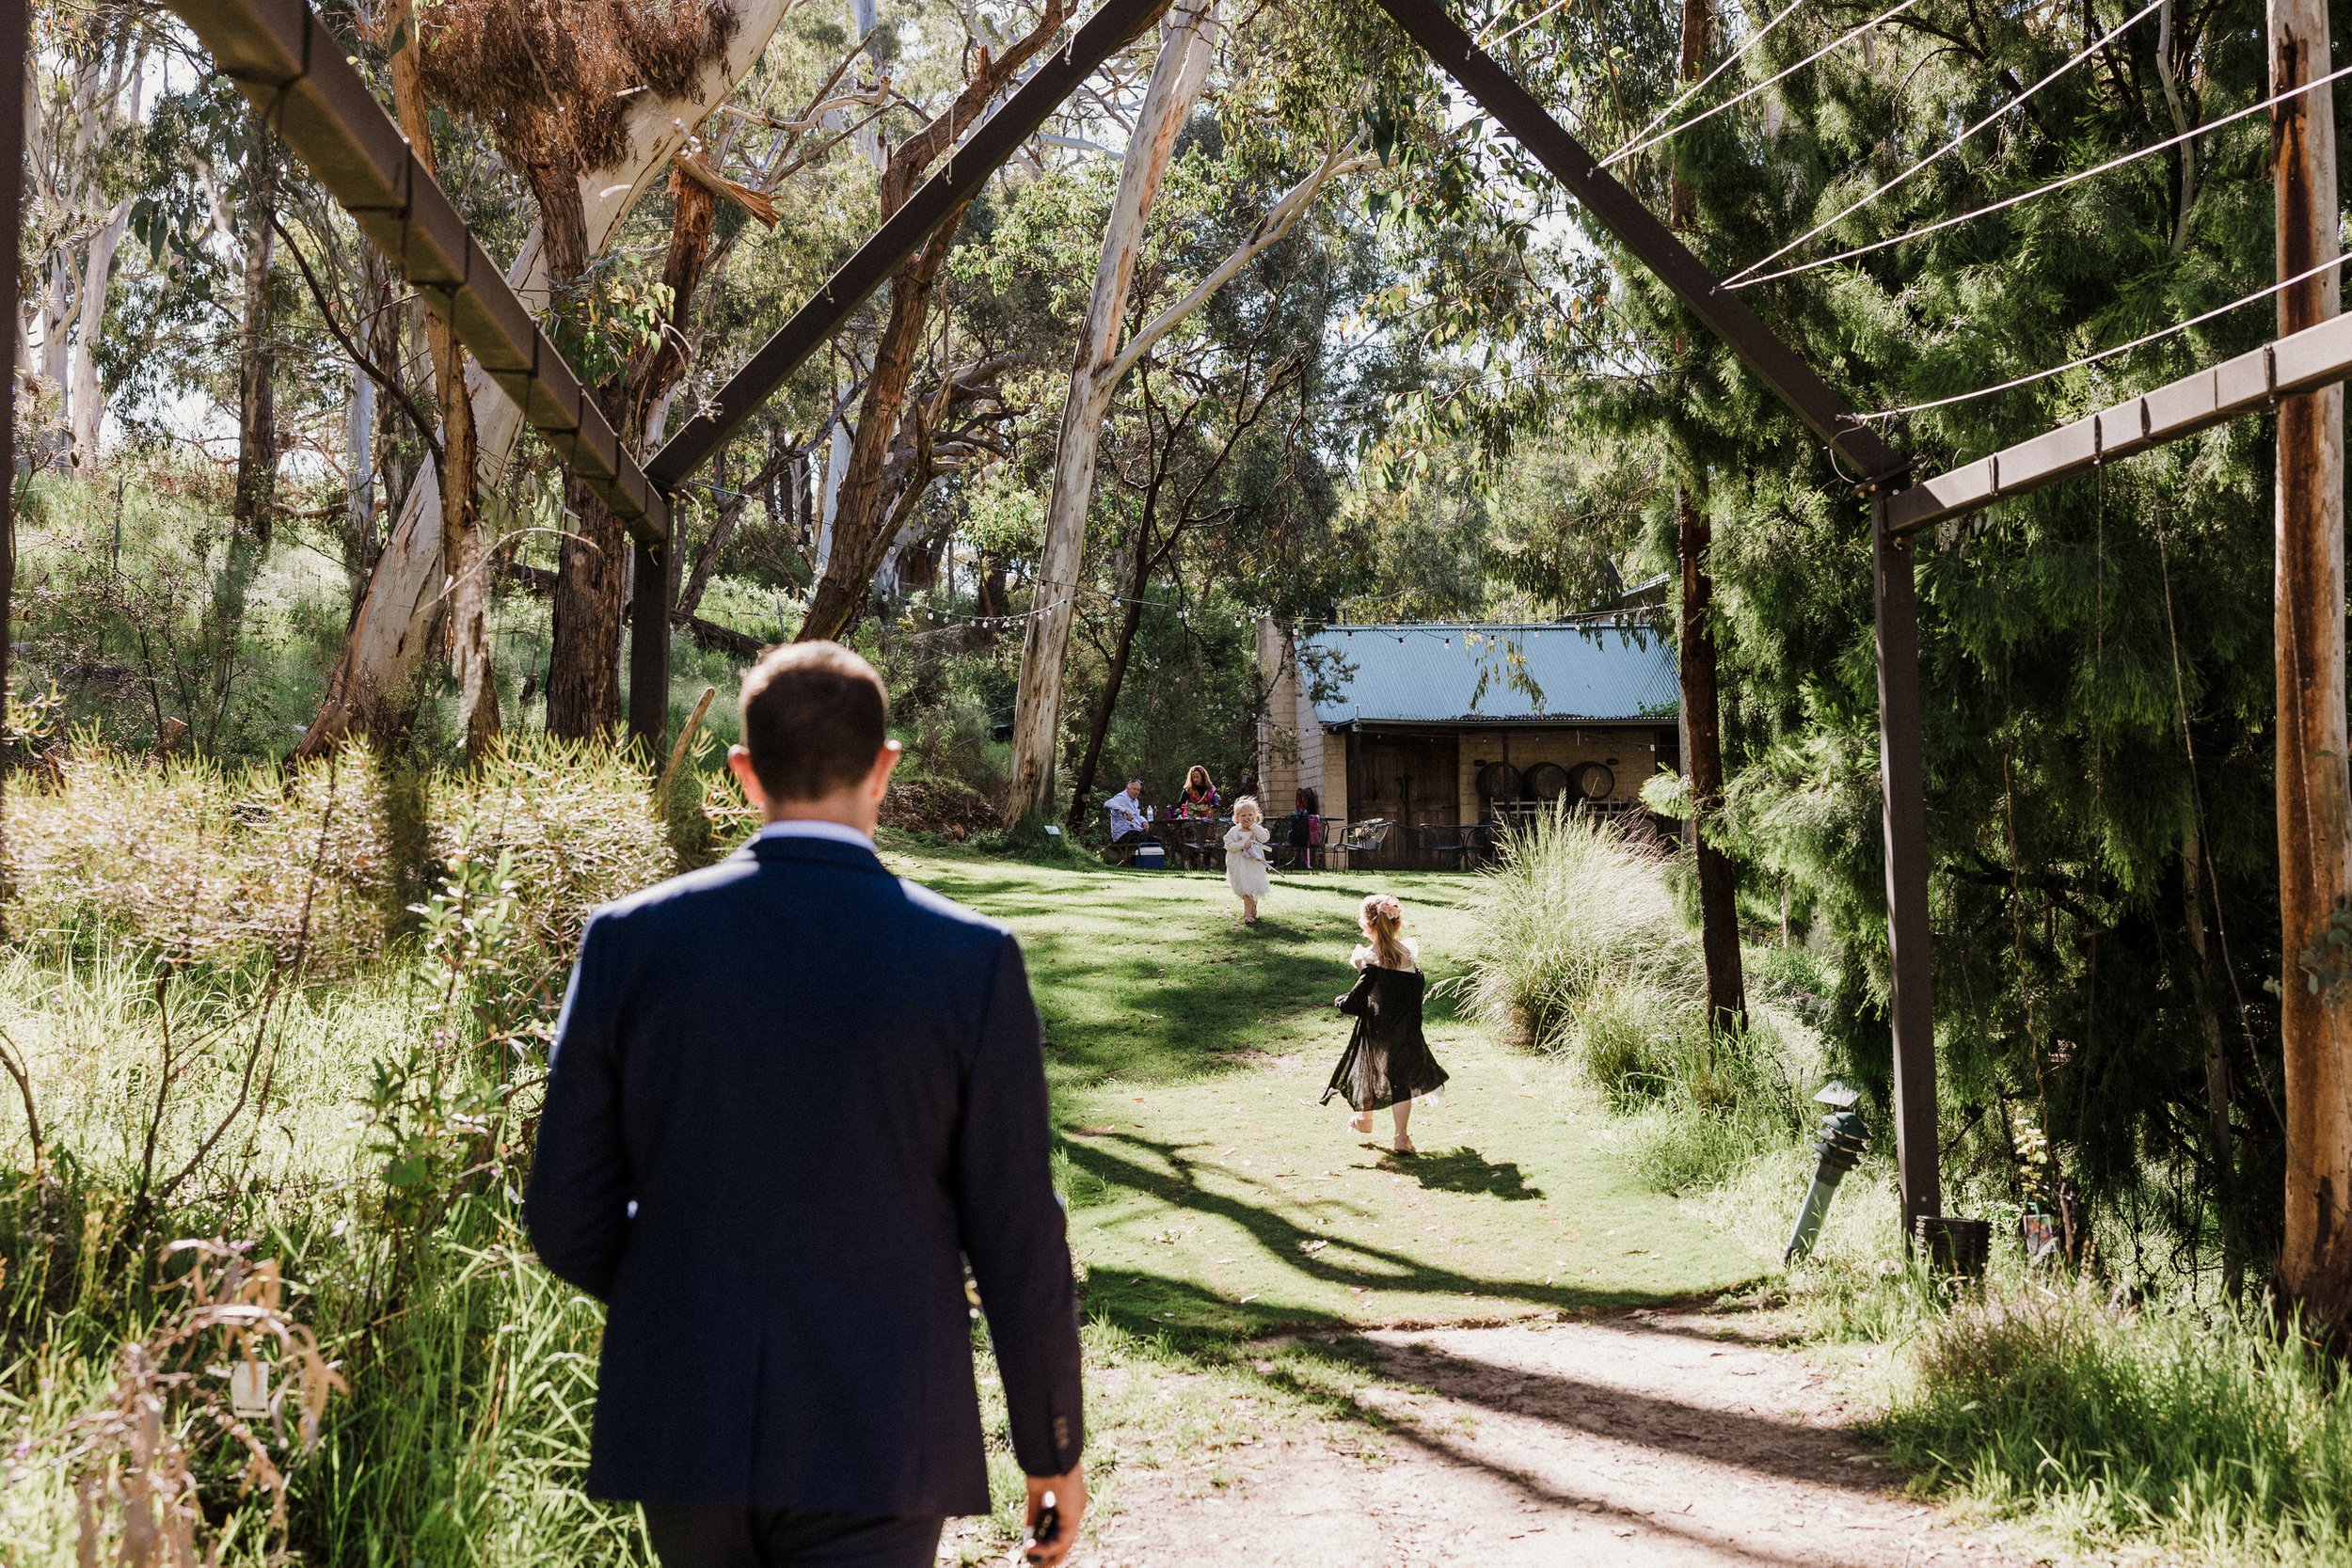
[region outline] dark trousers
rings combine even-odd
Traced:
[[[945,1520],[939,1517],[892,1517],[724,1505],[658,1503],[643,1504],[648,1535],[662,1568],[933,1568]]]

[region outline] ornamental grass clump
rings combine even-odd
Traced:
[[[2203,1561],[2342,1562],[2352,1553],[2352,1388],[2295,1334],[2283,1332],[2257,1310],[2207,1309],[2186,1303],[2130,1310],[2112,1306],[2090,1283],[2008,1288],[1931,1319],[1915,1342],[1885,1425],[1897,1460],[2002,1511],[2032,1512],[2092,1545],[2151,1544]]]
[[[1473,1002],[1511,1040],[1570,1053],[1611,1095],[1643,1092],[1639,1085],[1662,1074],[1675,1037],[1693,1025],[1703,990],[1698,945],[1679,916],[1661,874],[1661,856],[1604,823],[1555,809],[1505,837],[1498,863],[1486,875],[1481,923],[1485,939],[1468,959],[1467,990]]]
[[[432,809],[431,847],[437,864],[445,864],[463,838],[472,855],[494,861],[505,856],[518,898],[517,917],[535,943],[567,961],[587,917],[596,907],[652,885],[684,868],[651,801],[649,778],[628,753],[607,741],[568,742],[537,734],[507,735],[479,771],[440,780]],[[713,844],[719,853],[732,844]]]

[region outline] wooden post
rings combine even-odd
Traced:
[[[12,636],[12,594],[15,565],[15,477],[13,437],[18,376],[15,335],[21,330],[19,309],[19,262],[22,223],[22,181],[26,78],[29,72],[29,0],[0,0],[0,342],[7,352],[0,354],[0,710],[11,689],[8,653]],[[0,908],[8,889],[7,833],[0,826]],[[5,757],[0,757],[0,781],[5,779]]]
[[[1919,687],[1915,555],[1912,541],[1890,534],[1884,491],[1872,498],[1873,564],[1881,738],[1883,813],[1889,940],[1897,1153],[1906,1240],[1915,1234],[1918,1218],[1941,1214],[1937,1093],[1930,955],[1929,883],[1925,821],[1923,736]]]
[[[2344,404],[2341,385],[2280,399],[2277,424],[2275,655],[2278,705],[2276,782],[2282,951],[2280,1022],[2284,1075],[2287,1167],[2283,1244],[2277,1277],[2283,1298],[2310,1313],[2314,1328],[2333,1333],[2352,1324],[2352,1229],[2344,1211],[2352,1195],[2352,982],[2325,969],[2340,951],[2325,940],[2348,889],[2344,525]],[[2315,91],[2285,99],[2273,110],[2277,262],[2281,280],[2321,267],[2338,255],[2339,209],[2331,97]],[[2270,0],[2268,14],[2271,90],[2286,93],[2329,70],[2329,31],[2326,0]],[[2280,293],[2278,311],[2281,335],[2312,326],[2339,313],[2339,275],[2332,268]]]
[[[660,757],[667,725],[670,673],[670,621],[672,576],[667,563],[674,543],[657,548],[636,543],[629,648],[628,729],[632,740],[649,764]]]

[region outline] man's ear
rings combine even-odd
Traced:
[[[885,741],[877,756],[873,770],[869,776],[868,788],[873,798],[879,800],[886,791],[889,778],[903,755],[903,745],[898,741],[894,739]]]
[[[755,771],[747,747],[739,743],[730,747],[726,758],[727,764],[752,808],[765,812],[766,797]]]

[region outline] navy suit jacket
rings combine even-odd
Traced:
[[[1050,1135],[1040,1028],[1017,942],[1007,929],[889,873],[868,849],[818,838],[763,838],[715,867],[681,877],[600,911],[589,923],[562,1015],[525,1206],[530,1237],[548,1268],[608,1305],[587,1487],[595,1497],[901,1515],[983,1513],[990,1507],[962,1261],[969,1259],[1007,1391],[1014,1454],[1030,1475],[1058,1475],[1076,1465],[1083,1438],[1076,1310],[1063,1212],[1049,1178]]]

